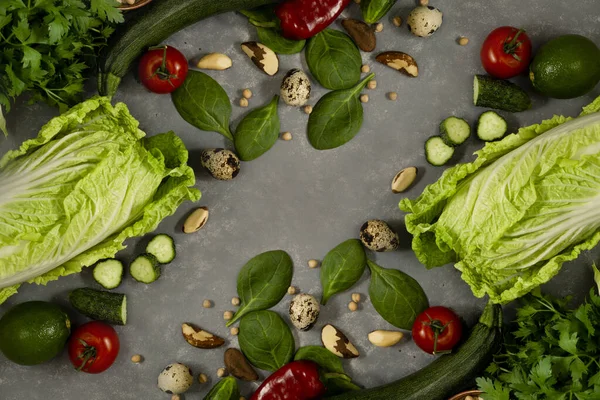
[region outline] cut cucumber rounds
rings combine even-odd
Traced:
[[[441,166],[447,163],[452,157],[454,153],[454,147],[450,146],[439,136],[433,136],[428,139],[425,144],[425,152],[427,160],[431,165],[437,166]]]
[[[176,254],[175,245],[172,237],[168,235],[164,234],[159,234],[154,237],[148,244],[146,248],[146,252],[154,256],[159,263],[164,264],[170,263],[174,259]]]
[[[151,254],[142,254],[137,257],[130,265],[130,273],[133,278],[139,282],[148,284],[153,282],[159,278],[161,274],[161,267],[156,257]]]
[[[114,259],[106,259],[98,262],[95,266],[93,272],[93,276],[97,283],[98,283],[106,289],[113,289],[118,287],[122,280],[124,272],[124,268],[121,261]]]

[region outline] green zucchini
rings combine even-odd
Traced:
[[[510,112],[519,112],[527,110],[531,108],[531,101],[528,94],[522,88],[511,82],[482,75],[475,75],[473,88],[474,102],[475,106],[498,109]]]
[[[397,381],[380,387],[358,391],[352,391],[328,399],[332,400],[444,400],[464,389],[475,387],[475,380],[490,363],[494,355],[502,342],[502,311],[500,306],[488,303],[479,320],[464,343],[452,354],[441,356],[426,367],[408,376]]]
[[[80,313],[92,319],[106,322],[117,325],[125,325],[127,320],[126,299],[126,295],[118,293],[104,291],[87,288],[79,288],[70,292],[69,296],[69,300],[72,306]]]
[[[150,47],[158,45],[176,32],[190,25],[203,19],[219,13],[249,9],[276,2],[276,0],[157,0],[134,12],[132,17],[124,23],[119,25],[109,41],[108,45],[100,56],[99,63],[98,90],[101,95],[114,95],[122,78],[128,71],[135,60]]]

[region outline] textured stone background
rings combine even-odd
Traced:
[[[201,131],[183,121],[174,109],[170,97],[150,94],[128,74],[115,100],[125,102],[148,135],[174,129],[186,142],[203,196],[198,205],[186,203],[156,230],[175,236],[178,256],[156,283],[146,286],[126,277],[119,290],[129,295],[129,325],[117,328],[121,341],[121,353],[113,368],[100,375],[79,374],[72,369],[65,353],[45,365],[25,368],[11,363],[0,355],[0,399],[167,399],[156,387],[156,377],[166,364],[177,361],[190,365],[195,373],[204,372],[209,376],[209,384],[192,386],[185,399],[200,399],[217,380],[216,371],[222,364],[223,348],[209,351],[192,348],[181,338],[180,322],[192,321],[228,339],[228,346],[238,345],[223,324],[222,312],[231,309],[230,298],[235,295],[236,274],[249,258],[269,249],[285,249],[295,261],[294,284],[307,293],[320,294],[319,271],[306,268],[307,259],[321,259],[329,249],[348,238],[357,236],[360,225],[369,218],[383,218],[402,232],[403,215],[396,206],[402,195],[394,195],[388,187],[396,171],[411,164],[420,167],[420,180],[405,196],[416,197],[428,183],[435,181],[444,170],[426,165],[422,146],[427,137],[436,133],[439,122],[452,113],[473,122],[482,110],[472,106],[472,76],[483,71],[479,59],[480,45],[489,31],[504,24],[526,28],[536,48],[550,38],[565,33],[580,33],[600,44],[600,6],[597,0],[564,1],[552,0],[524,1],[431,1],[444,12],[444,25],[431,39],[414,38],[404,26],[399,30],[390,21],[394,15],[406,16],[415,3],[401,0],[383,21],[385,28],[378,36],[378,50],[401,50],[414,56],[420,67],[419,79],[410,79],[373,62],[374,54],[361,54],[377,75],[378,89],[368,92],[371,100],[365,106],[365,122],[360,133],[347,145],[331,151],[315,151],[305,138],[306,115],[298,109],[280,105],[281,129],[295,134],[291,142],[278,141],[274,148],[256,161],[243,164],[241,174],[232,182],[217,182],[199,167],[199,153],[202,148],[229,146],[220,135]],[[254,30],[241,15],[230,13],[197,23],[172,36],[167,43],[176,46],[190,59],[211,51],[227,53],[233,60],[232,70],[210,73],[224,87],[234,104],[233,125],[248,111],[235,105],[246,86],[254,91],[251,108],[264,104],[278,89],[284,73],[293,66],[307,69],[303,54],[281,57],[280,73],[271,79],[255,68],[238,47],[242,41],[257,39]],[[361,352],[360,358],[343,362],[349,374],[360,384],[369,387],[389,382],[419,369],[433,360],[408,340],[392,349],[373,348],[367,340],[369,330],[391,327],[378,316],[367,299],[354,314],[347,311],[350,292],[335,297],[322,311],[318,326],[307,334],[293,331],[298,345],[319,344],[319,330],[324,323],[333,322],[345,331]],[[411,253],[409,238],[404,233],[401,250],[390,254],[376,254],[376,261],[386,267],[398,268],[419,280],[432,303],[454,307],[472,325],[485,301],[473,297],[452,266],[427,271]],[[8,117],[9,140],[0,139],[0,155],[37,133],[42,124],[57,112],[45,106],[18,104]],[[29,300],[47,300],[66,305],[67,292],[76,287],[94,285],[90,269],[40,287],[25,284],[20,292],[0,307],[0,314],[15,304]],[[600,93],[600,86],[589,95],[569,101],[551,100],[533,95],[533,110],[507,116],[511,129],[541,121],[555,114],[574,115]],[[584,296],[592,285],[591,262],[599,257],[598,249],[565,266],[560,274],[545,288],[554,294]],[[182,218],[197,205],[209,206],[211,214],[207,227],[194,235],[180,233]],[[471,153],[483,145],[474,138],[459,150],[458,162],[472,159]],[[130,240],[128,249],[118,256],[126,261],[144,248],[145,239]],[[367,297],[367,273],[355,290]],[[129,356],[140,353],[146,358],[141,365],[132,365]],[[314,82],[312,104],[326,91]],[[470,39],[469,46],[459,47],[454,40],[462,34]],[[399,93],[397,102],[389,102],[384,96],[390,89]],[[202,309],[202,299],[214,300],[215,308]],[[289,296],[275,308],[285,315]],[[344,14],[358,16],[358,7],[353,3]],[[243,385],[243,394],[248,397],[255,385]],[[85,319],[69,310],[76,323]]]

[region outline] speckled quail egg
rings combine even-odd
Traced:
[[[412,10],[408,17],[407,22],[408,29],[415,35],[421,37],[426,37],[430,36],[437,31],[442,24],[443,14],[439,9],[431,6],[420,6]]]
[[[369,249],[378,252],[383,252],[397,250],[399,243],[399,238],[396,232],[393,231],[385,221],[374,219],[375,220],[370,220],[364,223],[360,230],[360,238],[363,244]]]
[[[280,93],[281,97],[286,104],[293,106],[303,106],[309,100],[311,91],[311,84],[309,78],[302,70],[296,69],[291,69],[285,76],[282,82]]]
[[[294,297],[290,303],[289,312],[290,319],[293,325],[298,329],[304,331],[310,330],[314,325],[318,318],[320,310],[320,305],[316,298],[311,295],[302,293]]]
[[[191,386],[194,379],[191,369],[185,365],[180,363],[174,363],[165,367],[158,377],[158,387],[163,391],[170,394],[180,394],[186,392]]]
[[[218,148],[220,149],[208,149],[203,151],[201,155],[201,163],[204,168],[206,168],[213,177],[220,180],[230,180],[236,177],[240,170],[240,160],[236,154],[229,150]]]

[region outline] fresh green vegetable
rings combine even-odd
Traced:
[[[97,53],[104,47],[116,24],[124,21],[115,0],[61,0],[41,1],[1,0],[0,6],[0,105],[10,110],[11,100],[24,93],[30,95],[30,102],[43,101],[53,106],[59,106],[64,111],[68,105],[73,105],[79,100],[83,92],[86,73],[93,72]]]
[[[475,75],[473,88],[474,98],[474,105],[481,107],[498,109],[510,112],[519,112],[527,110],[531,108],[531,101],[527,93],[517,85],[509,81],[497,79],[488,76],[480,75]]]
[[[94,265],[93,276],[96,282],[98,283],[106,289],[113,289],[119,286],[122,280],[124,273],[124,267],[121,261],[114,259],[107,259],[99,261]]]
[[[422,369],[397,381],[378,387],[366,390],[348,392],[331,398],[331,400],[387,400],[392,399],[413,400],[445,400],[464,389],[469,389],[473,387],[475,379],[491,361],[502,342],[502,311],[500,306],[489,303],[484,310],[478,322],[474,327],[466,341],[453,353],[441,356]],[[485,400],[491,400],[487,396]]]
[[[142,283],[149,284],[155,281],[160,277],[161,273],[161,267],[159,262],[154,255],[150,254],[141,254],[134,259],[130,265],[130,273],[133,278],[137,281]]]
[[[238,275],[237,284],[237,291],[241,301],[240,307],[232,318],[226,325],[229,326],[246,314],[252,311],[264,310],[274,306],[284,297],[291,283],[293,272],[293,263],[290,257],[286,252],[279,250],[275,250],[262,253],[254,257],[243,267]]]
[[[83,267],[93,265],[99,260],[112,257],[123,248],[123,240],[153,231],[161,220],[174,212],[183,201],[200,199],[200,192],[192,187],[195,183],[193,170],[187,164],[188,154],[183,142],[171,132],[146,138],[124,104],[120,103],[113,107],[108,98],[93,98],[82,103],[65,113],[49,121],[41,130],[38,137],[24,142],[19,149],[8,152],[0,161],[0,258],[0,292],[0,303],[15,292],[19,284],[26,281],[43,284],[63,276],[80,272]]]
[[[471,129],[468,123],[463,119],[452,116],[443,120],[440,124],[440,135],[448,145],[453,146],[457,146],[462,144],[469,138],[471,133]]]
[[[306,60],[311,73],[314,77],[323,87],[333,90],[348,89],[354,86],[360,79],[362,61],[360,53],[355,44],[349,36],[341,31],[330,29],[325,29],[310,39],[306,47]]]
[[[359,99],[360,93],[369,81],[374,78],[373,72],[355,86],[349,89],[333,91],[320,98],[310,115],[307,128],[309,141],[313,147],[319,150],[324,150],[338,147],[350,141],[359,131],[362,125],[363,119],[363,106]]]
[[[243,15],[248,18],[249,23],[257,27],[276,28],[278,27],[277,18],[275,11],[275,4],[267,4],[250,9],[240,10],[239,12]]]
[[[240,400],[240,395],[239,390],[236,379],[233,377],[229,376],[221,379],[209,392],[204,398],[204,400]]]
[[[238,337],[240,348],[246,357],[252,364],[258,368],[269,371],[275,371],[291,361],[294,354],[295,346],[294,338],[289,327],[276,312],[266,310],[255,311],[244,316],[240,323],[240,332]]]
[[[369,290],[369,297],[376,311],[387,321],[398,328],[410,330],[417,316],[429,306],[427,298],[422,288],[416,280],[408,275],[398,270],[384,268],[369,260],[367,261],[371,274]]]
[[[429,163],[434,166],[440,166],[444,165],[451,159],[454,154],[454,147],[447,144],[443,138],[439,136],[432,136],[426,141],[425,146],[425,152],[426,158]]]
[[[257,26],[256,28],[259,41],[260,42],[278,54],[295,54],[300,52],[304,49],[306,42],[305,40],[293,40],[285,38],[281,35],[281,33],[274,29]]]
[[[324,397],[326,398],[341,394],[352,391],[357,391],[362,389],[359,386],[352,382],[351,378],[349,376],[342,373],[324,373],[324,378],[326,386],[326,393]]]
[[[385,16],[395,4],[397,0],[364,0],[360,2],[360,6],[364,21],[369,24],[375,23]]]
[[[364,273],[367,261],[365,251],[360,241],[356,239],[350,239],[343,242],[327,253],[322,262],[320,274],[321,284],[323,288],[323,293],[321,302],[324,306],[332,296],[348,289],[355,285]]]
[[[176,255],[176,251],[174,241],[172,237],[166,234],[158,234],[151,239],[146,248],[146,252],[154,256],[158,262],[162,264],[166,264],[172,262]]]
[[[202,130],[216,132],[233,141],[233,136],[230,130],[229,125],[232,109],[231,103],[224,89],[213,78],[202,72],[190,70],[184,83],[176,90],[172,94],[172,99],[175,107],[184,120]]]
[[[478,138],[484,141],[494,141],[503,138],[507,131],[508,127],[505,119],[494,111],[486,111],[480,115],[477,125],[477,134]]]
[[[405,218],[406,229],[414,235],[412,247],[420,261],[428,267],[440,266],[451,262],[460,261],[455,265],[476,296],[481,297],[488,294],[493,302],[506,303],[523,295],[555,276],[564,262],[575,259],[581,251],[593,248],[600,240],[600,215],[598,206],[600,195],[600,97],[586,107],[580,117],[573,119],[557,116],[540,124],[524,128],[500,141],[489,143],[476,153],[477,159],[471,163],[461,164],[447,170],[437,182],[427,187],[417,200],[401,200],[400,208],[408,213]]]
[[[294,361],[301,360],[309,360],[317,363],[320,367],[329,372],[344,374],[344,370],[341,359],[325,348],[320,346],[306,346],[298,349],[294,357]]]
[[[543,294],[537,289],[527,296],[517,310],[516,321],[510,327],[501,349],[487,369],[486,377],[477,380],[480,390],[485,391],[485,400],[536,399],[598,399],[600,392],[600,311],[600,297],[591,290],[589,298],[581,305],[575,309],[569,308],[570,298],[556,298]]]
[[[250,161],[259,157],[271,148],[275,144],[278,139],[280,128],[280,123],[278,113],[278,106],[279,96],[275,95],[269,104],[251,111],[242,120],[239,124],[236,130],[234,140],[236,151],[242,161]]]
[[[97,290],[89,288],[79,288],[70,292],[69,299],[72,307],[82,314],[92,319],[107,322],[111,324],[122,325],[126,325],[127,315],[127,299],[125,294]]]
[[[98,90],[100,94],[112,96],[116,92],[121,80],[139,56],[150,47],[160,44],[173,34],[194,23],[216,14],[244,9],[249,9],[276,2],[273,0],[162,0],[152,2],[134,14],[126,23],[119,26],[109,42],[106,51],[101,54],[99,63]]]

